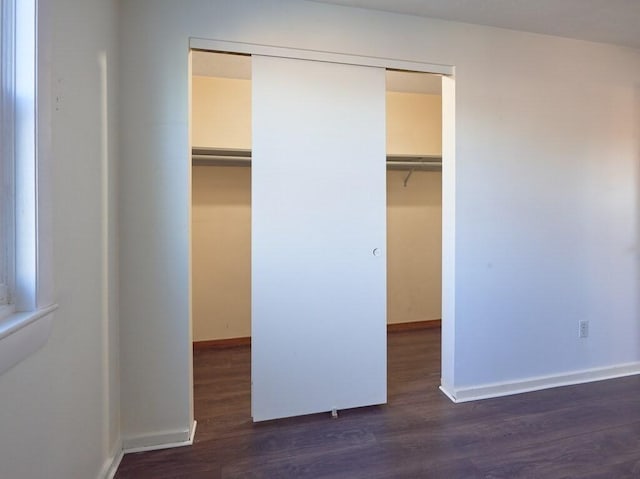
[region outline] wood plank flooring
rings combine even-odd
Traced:
[[[115,478],[191,479],[210,478],[487,478],[640,478],[640,377],[631,377],[470,403],[453,404],[438,390],[440,371],[440,330],[424,330],[389,334],[388,356],[388,405],[342,411],[336,420],[326,414],[255,424],[250,420],[250,348],[244,347],[222,350],[200,350],[194,354],[195,411],[198,427],[194,446],[126,455]]]

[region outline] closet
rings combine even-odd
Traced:
[[[387,278],[387,318],[390,330],[422,327],[438,324],[427,322],[441,319],[442,197],[441,153],[442,149],[442,119],[441,80],[439,76],[419,73],[388,71],[386,100],[387,120]],[[414,163],[422,158],[427,160],[419,166]]]
[[[192,87],[192,235],[193,335],[195,346],[247,343],[253,326],[252,372],[273,359],[280,340],[291,358],[315,360],[281,374],[276,363],[253,378],[254,420],[386,402],[386,372],[384,327],[386,303],[389,324],[422,323],[440,318],[441,235],[440,216],[441,181],[440,176],[441,112],[438,77],[402,72],[386,72],[382,69],[297,60],[194,52]],[[385,126],[387,151],[387,248],[384,241],[385,222],[383,214]],[[317,353],[298,351],[285,336],[306,338],[303,348],[317,348]],[[325,349],[338,333],[346,346],[327,355]],[[342,394],[347,378],[366,377],[349,394]],[[372,318],[382,329],[372,335],[367,326]],[[314,128],[296,121],[298,117],[317,123]],[[388,270],[387,299],[384,290],[384,270]],[[278,333],[269,332],[274,321],[278,323]],[[280,406],[286,389],[288,405]],[[323,369],[318,369],[317,358],[322,356]],[[251,129],[256,122],[262,126],[252,134]],[[267,342],[270,353],[260,355]],[[291,377],[299,389],[289,387]],[[255,67],[252,86],[251,63]],[[304,390],[316,387],[317,394]],[[305,320],[297,321],[299,310]]]
[[[202,344],[249,343],[251,318],[251,68],[250,57],[194,51],[192,87],[192,116],[193,172],[192,203],[193,291],[193,341]],[[388,324],[402,324],[440,319],[441,297],[441,110],[440,79],[436,75],[389,71],[387,75],[387,302]]]
[[[251,334],[251,175],[250,161],[251,141],[251,57],[205,52],[193,52],[192,101],[192,118],[191,127],[193,151],[192,168],[192,318],[193,341],[197,345],[246,343]]]

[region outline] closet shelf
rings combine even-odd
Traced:
[[[247,149],[230,149],[208,148],[192,148],[192,164],[195,166],[251,166],[251,150]],[[441,169],[442,164],[442,160],[440,156],[425,155],[387,155],[386,165],[389,170],[436,171]]]

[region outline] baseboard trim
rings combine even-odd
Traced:
[[[247,346],[251,346],[251,337],[236,337],[238,338],[217,339],[211,340],[193,341],[193,350],[222,349]],[[441,328],[441,319],[435,319],[433,320],[428,320],[411,322],[387,324],[387,332],[391,333],[418,330]]]
[[[117,451],[112,454],[105,462],[98,477],[102,479],[113,479],[122,460],[124,455],[124,452],[121,447]]]
[[[123,449],[125,454],[165,449],[179,447],[183,447],[192,445],[195,437],[197,422],[194,421],[190,430],[184,431],[173,431],[136,437],[125,439],[123,442]]]
[[[387,332],[389,333],[418,330],[431,329],[441,328],[441,319],[436,319],[432,320],[428,320],[411,322],[399,323],[393,323],[387,324]]]
[[[475,387],[456,389],[452,391],[440,385],[440,390],[455,403],[459,403],[500,397],[554,388],[613,379],[640,374],[640,362],[634,362],[606,368],[597,368],[565,374],[533,378],[521,381],[498,383]]]
[[[217,339],[213,340],[195,341],[193,343],[193,350],[219,349],[224,349],[251,345],[251,337],[237,337],[239,338]]]
[[[455,397],[444,385],[440,385],[439,388],[440,391],[450,400],[455,403],[457,403],[458,402]]]

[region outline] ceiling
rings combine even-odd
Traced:
[[[251,63],[250,56],[198,51],[194,51],[192,57],[192,74],[198,76],[203,76],[251,80]],[[439,95],[441,91],[441,80],[439,75],[405,72],[387,71],[386,83],[388,91],[432,94]]]
[[[591,41],[610,43],[640,49],[640,0],[310,0],[317,2],[379,10],[503,28]]]

